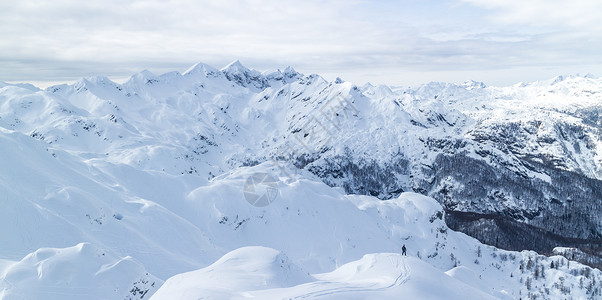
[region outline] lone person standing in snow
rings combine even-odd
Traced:
[[[402,247],[402,255],[406,255],[406,248],[405,243]]]

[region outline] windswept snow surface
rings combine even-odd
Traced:
[[[200,270],[178,275],[169,279],[164,285],[151,299],[247,299],[251,298],[262,299],[398,299],[402,297],[412,299],[494,299],[496,298],[449,276],[425,262],[416,258],[404,256],[398,253],[369,254],[356,261],[348,263],[329,273],[317,274],[310,278],[298,268],[298,274],[290,274],[292,267],[289,262],[275,255],[280,253],[270,248],[260,249],[256,247],[245,247],[229,253],[212,265]],[[302,278],[296,283],[282,280],[292,276]],[[230,268],[230,264],[236,264],[236,268]]]
[[[466,129],[469,124],[493,125],[488,117],[513,107],[515,114],[500,116],[521,120],[531,113],[519,108],[516,99],[526,98],[527,108],[540,107],[536,114],[567,114],[600,102],[600,79],[577,77],[505,88],[490,88],[472,81],[464,85],[430,84],[414,90],[367,85],[361,89],[341,79],[331,83],[316,75],[305,76],[292,69],[260,73],[235,62],[220,70],[199,63],[182,74],[175,72],[157,75],[144,70],[120,85],[104,77],[84,78],[72,85],[54,86],[42,91],[30,85],[0,84],[0,299],[148,299],[249,298],[266,299],[295,298],[375,299],[510,299],[534,297],[545,299],[600,297],[601,272],[559,256],[545,257],[529,251],[513,252],[490,247],[445,226],[443,206],[431,197],[392,188],[387,182],[410,185],[418,178],[402,172],[376,179],[381,189],[373,193],[362,179],[373,175],[365,169],[349,174],[340,164],[338,173],[324,170],[345,155],[359,167],[387,168],[388,161],[416,169],[435,156],[418,138],[422,136],[479,135]],[[563,168],[600,179],[599,139],[587,129],[574,147],[564,147],[557,141],[530,145],[552,158],[579,150],[582,158],[563,161]],[[503,156],[507,167],[544,182],[552,180],[550,176],[514,163],[518,154]],[[244,193],[270,193],[270,204],[261,207],[250,204]],[[505,99],[481,107],[488,93]],[[252,182],[250,192],[249,178],[271,178],[270,186]],[[587,102],[571,94],[577,90],[592,95]],[[435,100],[437,95],[448,97],[445,106]],[[332,111],[339,119],[319,119]],[[542,136],[550,133],[546,124],[540,124]],[[408,256],[400,256],[401,245],[408,247]],[[351,194],[349,190],[362,191],[374,196]],[[467,105],[454,106],[456,96]],[[489,145],[488,153],[504,153]],[[507,203],[520,208],[525,203]],[[568,97],[551,97],[558,92]],[[339,106],[353,100],[353,106]],[[451,186],[463,187],[449,179]],[[360,154],[373,160],[360,160]]]

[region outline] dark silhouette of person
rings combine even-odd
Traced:
[[[402,247],[402,255],[407,255],[406,252],[407,249],[406,248],[405,243]]]

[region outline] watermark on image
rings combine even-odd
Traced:
[[[279,193],[278,185],[278,181],[274,177],[267,173],[261,172],[257,172],[248,177],[244,185],[244,194],[245,198],[251,205],[259,207],[264,207],[272,203],[277,197]]]
[[[319,152],[326,148],[329,144],[342,130],[343,123],[348,120],[353,116],[357,116],[359,111],[354,105],[349,96],[344,96],[340,93],[333,97],[327,97],[320,103],[317,109],[312,110],[311,115],[307,116],[301,124],[295,128],[291,130],[292,138],[284,142],[269,159],[278,169],[280,173],[278,177],[284,177],[292,180],[298,169],[289,167],[296,153],[306,153],[310,154]],[[268,205],[275,201],[279,194],[278,187],[278,181],[272,176],[263,172],[259,172],[253,174],[247,178],[244,188],[244,194],[247,201],[254,206],[263,207]],[[257,192],[258,189],[263,192],[263,187],[267,191],[263,194]],[[291,91],[288,92],[289,100],[291,102]],[[291,169],[296,171],[294,174],[289,173]]]

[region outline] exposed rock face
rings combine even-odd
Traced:
[[[602,142],[602,79],[578,76],[501,88],[488,87],[478,81],[461,84],[430,83],[413,89],[366,85],[359,87],[339,79],[331,83],[316,75],[305,76],[288,67],[284,72],[260,73],[236,62],[220,70],[199,63],[183,74],[175,72],[157,76],[147,71],[136,74],[125,84],[117,84],[104,77],[85,78],[70,86],[57,86],[41,91],[3,84],[0,127],[25,133],[55,148],[92,158],[100,155],[126,162],[140,168],[175,174],[197,175],[206,180],[239,166],[256,164],[268,160],[310,171],[329,185],[342,187],[349,193],[373,195],[383,199],[395,198],[405,190],[432,196],[445,206],[450,226],[496,246],[513,249],[532,249],[550,253],[555,246],[574,246],[591,255],[602,256]]]

